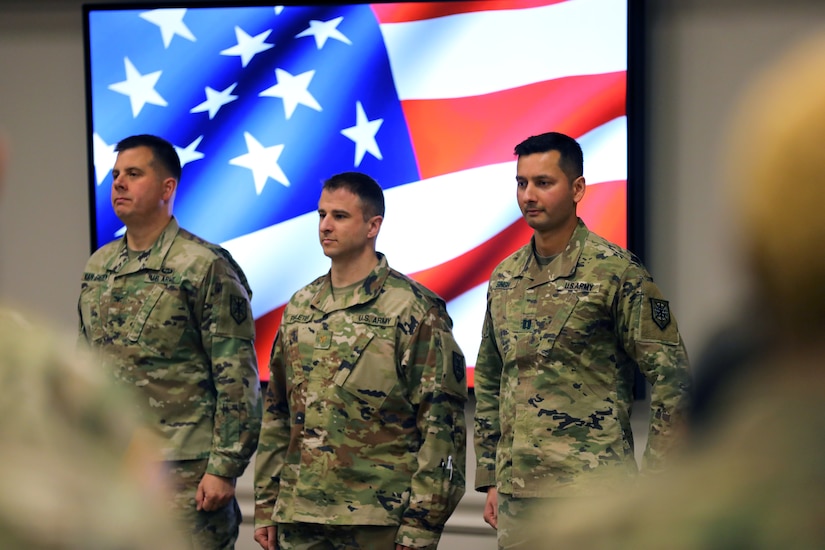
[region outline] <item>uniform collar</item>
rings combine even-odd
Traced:
[[[129,263],[130,258],[125,235],[121,238],[115,255],[105,268],[112,272],[122,274],[132,273],[143,270],[160,270],[180,228],[174,215],[167,225],[149,250],[141,253],[137,262]]]
[[[528,281],[528,287],[533,287],[562,278],[567,278],[574,274],[585,243],[590,233],[582,219],[578,218],[577,225],[565,249],[548,265],[542,270],[534,255],[535,245],[535,236],[532,237],[520,275]]]
[[[343,297],[333,297],[330,271],[325,276],[321,287],[312,299],[311,306],[327,313],[337,310],[344,309],[367,303],[378,297],[389,274],[390,268],[385,256],[381,252],[376,252],[379,262],[363,281],[361,285],[350,295]]]

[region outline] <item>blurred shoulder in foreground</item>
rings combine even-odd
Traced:
[[[112,386],[94,360],[78,352],[71,336],[62,336],[16,312],[0,306],[0,385],[4,394],[0,404],[0,487],[0,548],[53,549],[117,549],[139,550],[184,548],[159,499],[165,483],[161,473],[152,467],[153,446],[138,430],[125,396]]]

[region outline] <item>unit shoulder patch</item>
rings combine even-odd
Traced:
[[[668,301],[655,298],[650,298],[651,308],[651,314],[653,322],[661,329],[663,330],[670,324],[671,320],[669,305]]]
[[[244,297],[234,294],[230,296],[230,314],[238,325],[242,324],[248,318],[248,310],[247,303]]]

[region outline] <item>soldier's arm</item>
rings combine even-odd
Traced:
[[[86,331],[82,316],[80,302],[78,302],[78,324],[77,341],[79,345],[84,346],[90,344]]]
[[[284,360],[283,324],[276,335],[270,360],[270,377],[265,394],[262,426],[255,461],[254,485],[255,489],[255,530],[275,525],[272,517],[279,492],[281,471],[283,467],[289,442],[290,425],[289,410],[287,399],[286,378]]]
[[[203,287],[205,294],[202,307],[201,334],[204,351],[210,360],[217,397],[211,450],[206,473],[235,479],[242,474],[256,449],[261,419],[261,405],[260,386],[254,344],[254,322],[247,292],[230,264],[223,260],[216,260],[212,265]]]
[[[651,386],[649,439],[644,454],[643,471],[652,472],[662,469],[668,456],[685,444],[686,417],[689,399],[690,375],[687,353],[668,303],[648,274],[643,270],[631,266],[623,278],[618,303],[618,326],[625,350],[636,363]]]
[[[477,466],[476,468],[475,489],[485,491],[490,487],[495,487],[496,450],[500,437],[499,408],[500,385],[502,366],[502,360],[493,335],[493,327],[488,300],[488,306],[482,330],[482,339],[475,368],[474,381],[474,388],[476,399],[476,406],[474,422],[474,440]]]
[[[466,444],[466,426],[464,411],[467,395],[465,359],[451,332],[451,322],[444,307],[433,307],[420,323],[405,354],[408,359],[405,369],[410,397],[417,409],[417,426],[422,439],[418,454],[418,467],[412,478],[410,504],[403,516],[396,539],[397,544],[414,548],[430,547],[437,544],[445,523],[455,509],[465,490]]]

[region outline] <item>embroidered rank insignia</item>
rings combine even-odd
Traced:
[[[230,298],[230,314],[239,326],[241,324],[247,319],[248,313],[246,302],[241,296],[231,295]]]
[[[654,298],[650,298],[652,319],[659,328],[663,330],[670,324],[671,318],[668,301]]]
[[[458,382],[463,382],[465,375],[465,363],[463,357],[460,353],[453,351],[452,356],[452,363],[453,373],[455,377]]]
[[[321,330],[316,334],[316,338],[315,349],[329,349],[331,344],[331,331],[327,330]]]

